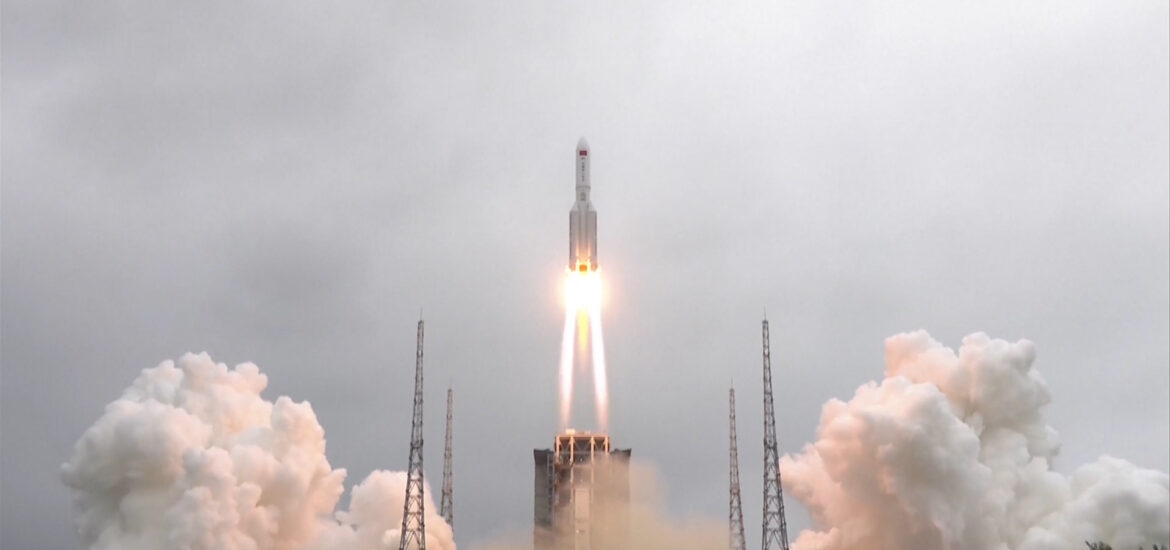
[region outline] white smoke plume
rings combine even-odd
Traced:
[[[69,462],[62,466],[62,481],[74,491],[75,523],[84,547],[91,550],[153,550],[163,548],[189,550],[375,550],[398,547],[406,474],[375,471],[353,489],[348,511],[333,512],[344,491],[345,470],[332,468],[326,458],[324,432],[309,404],[281,396],[273,403],[260,397],[268,380],[253,363],[243,363],[230,370],[204,354],[186,354],[176,364],[170,361],[143,371],[119,399],[109,404],[101,418],[82,435]],[[427,544],[431,549],[456,550],[450,529],[436,513],[427,488]]]
[[[1051,469],[1059,448],[1056,432],[1045,423],[1040,409],[1051,400],[1045,381],[1033,367],[1035,347],[1027,340],[1011,343],[978,333],[965,338],[957,354],[921,331],[893,336],[886,341],[886,377],[880,384],[871,382],[859,388],[848,403],[833,399],[824,405],[816,443],[806,446],[799,455],[780,460],[785,489],[807,506],[817,529],[802,532],[792,547],[797,550],[915,549],[929,550],[1066,550],[1085,547],[1084,541],[1104,541],[1118,550],[1170,543],[1170,478],[1166,473],[1140,468],[1124,460],[1104,456],[1067,477]]]

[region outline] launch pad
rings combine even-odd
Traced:
[[[622,546],[627,528],[625,515],[629,502],[629,462],[632,449],[612,449],[608,435],[570,430],[557,435],[552,449],[534,449],[534,550],[573,550],[616,549]]]

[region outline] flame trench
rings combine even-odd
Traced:
[[[561,430],[571,427],[574,378],[574,365],[584,374],[592,371],[594,401],[597,427],[603,431],[607,428],[608,412],[608,395],[604,343],[601,324],[601,282],[597,272],[569,272],[566,277],[565,290],[565,323],[563,331],[559,373],[560,377],[560,410]]]

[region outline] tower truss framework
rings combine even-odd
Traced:
[[[781,475],[779,471],[776,429],[773,399],[773,389],[770,356],[770,344],[769,321],[765,318],[762,323],[763,356],[764,420],[763,515],[761,546],[762,550],[789,550],[782,489]]]
[[[738,462],[738,453],[735,406],[735,391],[733,387],[729,391],[729,437],[730,441],[729,466],[729,550],[746,550],[746,543],[744,529],[741,496],[740,480]]]
[[[409,462],[402,520],[399,550],[426,550],[423,465],[423,362],[424,322],[420,318],[417,328],[415,379],[413,400],[412,424]]]
[[[453,390],[449,387],[447,391],[445,441],[440,513],[450,528],[454,531],[453,514],[453,475],[452,452],[453,406]]]

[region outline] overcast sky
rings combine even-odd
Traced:
[[[73,2],[4,0],[2,15],[2,318],[0,322],[0,548],[74,548],[69,495],[57,476],[75,441],[140,370],[188,351],[205,351],[228,365],[253,360],[270,376],[268,395],[310,401],[327,433],[329,459],[356,483],[374,468],[406,468],[415,324],[421,307],[427,321],[427,471],[441,473],[443,392],[449,381],[456,391],[455,506],[460,545],[531,528],[533,448],[550,446],[557,425],[556,372],[562,316],[560,298],[577,138],[589,139],[604,278],[613,442],[656,466],[668,490],[671,514],[726,517],[726,389],[733,378],[739,390],[741,464],[749,544],[758,544],[761,437],[759,321],[766,307],[771,322],[781,452],[794,452],[813,438],[821,404],[883,374],[883,338],[922,327],[953,348],[970,332],[1034,341],[1055,400],[1046,411],[1064,441],[1061,472],[1107,452],[1165,472],[1170,466],[1170,11],[1166,2],[517,2]],[[791,501],[793,532],[807,522]]]

